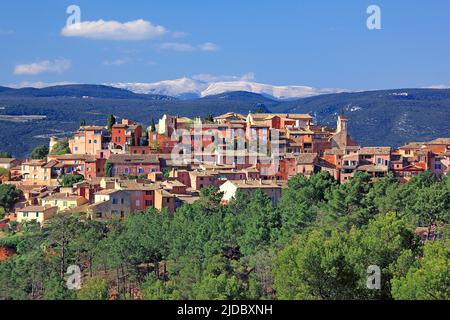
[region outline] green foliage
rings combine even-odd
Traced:
[[[106,161],[104,167],[105,176],[108,177],[112,177],[113,173],[112,171],[113,169],[113,165],[108,161]]]
[[[69,141],[67,138],[57,142],[53,147],[50,153],[52,155],[59,155],[70,154],[71,152],[69,146]]]
[[[1,184],[0,187],[0,206],[6,211],[10,211],[13,207],[15,203],[19,200],[21,195],[21,191],[14,186],[15,185]]]
[[[214,116],[212,114],[208,114],[204,119],[204,122],[207,123],[213,123],[214,121]]]
[[[46,145],[38,145],[31,153],[30,158],[36,160],[40,160],[44,159],[48,156],[49,152],[49,147]]]
[[[102,278],[98,277],[93,277],[85,280],[83,284],[81,289],[76,294],[78,300],[85,300],[89,301],[94,300],[107,300],[108,296],[108,292],[109,286],[108,281]]]
[[[10,170],[4,168],[0,168],[0,182],[3,179],[7,180],[8,181],[9,181],[11,177],[11,173]]]
[[[279,299],[351,299],[390,298],[390,289],[389,282],[392,276],[388,268],[396,262],[402,251],[412,246],[412,235],[408,230],[404,221],[391,214],[380,216],[370,222],[366,229],[362,230],[354,228],[348,232],[339,232],[334,231],[330,234],[322,229],[313,230],[308,234],[298,238],[295,244],[289,246],[280,252],[276,261],[274,269],[275,285]],[[381,277],[382,281],[381,290],[374,291],[366,289],[367,268],[373,265],[379,266],[382,272]]]
[[[8,152],[0,151],[0,158],[12,158],[12,155]]]
[[[151,122],[150,131],[152,132],[156,132],[156,126],[154,118],[152,118]]]
[[[111,132],[112,128],[116,123],[116,119],[114,115],[113,114],[109,114],[107,120],[107,128],[108,132]]]
[[[392,294],[395,299],[404,300],[450,300],[450,239],[441,241],[429,242],[424,246],[424,251],[423,256],[413,262],[409,262],[410,268],[402,275],[400,274],[392,279]]]
[[[80,182],[84,180],[84,177],[81,175],[68,174],[61,177],[60,181],[59,181],[62,187],[71,187],[75,184]]]

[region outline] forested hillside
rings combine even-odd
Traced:
[[[450,177],[441,179],[426,171],[402,186],[392,175],[371,184],[369,176],[359,172],[349,183],[339,185],[328,174],[320,173],[308,179],[299,175],[290,181],[278,205],[274,207],[270,199],[258,190],[250,199],[239,194],[228,206],[220,205],[222,195],[212,188],[202,190],[200,200],[191,205],[186,204],[177,210],[173,216],[152,210],[134,215],[123,221],[98,222],[86,220],[83,215],[58,215],[43,230],[30,222],[18,233],[14,225],[2,236],[0,243],[18,252],[10,260],[0,262],[0,299],[226,299],[449,299],[450,242],[448,238],[450,205]],[[80,266],[83,274],[82,287],[79,291],[65,289],[67,268],[72,265]],[[381,271],[381,290],[369,290],[366,286],[369,266],[378,266]],[[437,225],[434,241],[421,242],[414,232],[417,226],[430,228]]]

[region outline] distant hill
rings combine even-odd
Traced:
[[[13,90],[13,89],[6,87],[4,87],[0,86],[0,93]]]
[[[157,119],[165,113],[192,117],[210,114],[217,115],[230,111],[246,114],[261,108],[267,112],[298,113],[310,113],[315,116],[318,123],[333,126],[339,113],[343,112],[348,116],[350,133],[363,145],[387,145],[398,146],[409,141],[428,140],[443,136],[450,137],[450,90],[426,89],[405,89],[322,95],[290,101],[278,101],[259,94],[247,92],[228,92],[197,99],[181,100],[166,96],[156,95],[138,94],[125,90],[105,86],[89,85],[70,85],[40,89],[25,89],[10,90],[0,87],[0,151],[8,151],[18,157],[25,157],[38,144],[48,143],[48,139],[51,135],[66,136],[76,130],[82,120],[94,124],[105,124],[107,115],[111,113],[119,117],[127,117],[149,125],[152,118]],[[23,115],[45,116],[33,120],[21,118]]]
[[[34,88],[24,88],[13,90],[12,89],[3,87],[5,90],[0,90],[0,96],[17,97],[25,98],[34,97],[61,97],[84,98],[118,99],[134,99],[157,100],[175,100],[175,98],[163,95],[145,94],[137,94],[127,90],[100,85],[65,85],[61,86],[53,86],[40,89]]]

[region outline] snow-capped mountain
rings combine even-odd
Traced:
[[[163,81],[152,83],[111,83],[105,84],[115,87],[129,90],[136,93],[145,94],[153,94],[166,95],[186,99],[202,97],[235,91],[244,91],[261,94],[278,99],[282,100],[300,98],[332,93],[346,92],[347,90],[340,89],[320,89],[307,86],[277,86],[247,81],[207,82],[184,77],[180,79]]]
[[[154,94],[165,95],[179,98],[184,99],[197,98],[202,96],[202,92],[208,88],[208,83],[184,77],[179,79],[173,80],[168,80],[159,82],[151,83],[108,83],[107,85],[131,91],[135,93],[144,94]]]

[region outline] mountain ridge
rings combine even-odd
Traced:
[[[115,83],[107,83],[107,85],[132,91],[133,92],[143,94],[147,93],[168,95],[182,99],[188,99],[197,98],[229,92],[244,91],[260,94],[280,100],[288,100],[312,96],[329,93],[334,93],[348,91],[344,89],[329,88],[319,89],[313,87],[293,85],[289,86],[281,86],[266,84],[250,81],[239,80],[231,81],[212,81],[210,82],[184,77],[183,78],[150,83],[132,83],[134,82],[123,83],[119,82]]]

